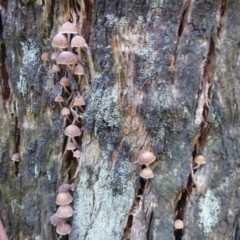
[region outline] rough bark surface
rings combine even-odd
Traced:
[[[73,170],[68,162],[70,157],[64,154],[66,139],[63,135],[64,124],[59,107],[54,101],[54,97],[60,92],[59,79],[50,72],[39,59],[43,51],[52,51],[51,40],[61,24],[67,21],[73,21],[87,41],[92,53],[93,65],[87,52],[83,56],[85,67],[90,84],[83,94],[86,101],[86,109],[82,119],[84,130],[83,139],[79,140],[83,154],[74,197],[74,214],[72,222],[73,231],[68,238],[74,240],[143,240],[240,239],[240,150],[239,105],[240,74],[239,70],[240,0],[136,0],[126,1],[106,0],[34,1],[12,0],[1,1],[0,44],[1,62],[0,83],[1,90],[0,103],[0,156],[0,217],[10,239],[57,239],[55,228],[50,225],[49,219],[56,209],[55,200],[57,188],[62,182],[72,182]],[[139,177],[142,167],[136,163],[137,157],[142,150],[153,151],[157,159],[151,166],[154,172],[154,178],[147,181]],[[206,156],[207,164],[196,169],[193,160],[199,154]],[[168,71],[168,58],[171,54],[176,58],[174,73]],[[174,230],[173,224],[175,219],[183,219],[184,229]],[[11,160],[12,154],[18,151],[21,155],[21,163],[15,164]]]

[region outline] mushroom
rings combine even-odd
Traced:
[[[72,94],[67,90],[67,86],[68,88],[70,86],[70,82],[68,78],[64,77],[62,79],[61,77],[60,84],[68,94]]]
[[[58,217],[56,213],[54,214],[50,217],[50,221],[52,225],[56,227],[57,226],[64,224],[66,221],[67,220],[59,217]]]
[[[56,61],[58,65],[59,64],[67,65],[71,71],[73,71],[73,67],[71,67],[72,63],[73,65],[77,63],[78,59],[77,60],[77,55],[71,52],[68,51],[64,51],[60,53]]]
[[[71,113],[69,109],[67,107],[63,107],[65,108],[62,108],[61,113],[65,118],[64,119],[64,127],[66,124],[66,120],[67,118],[70,122],[69,115]]]
[[[76,27],[73,23],[67,22],[65,23],[60,27],[59,32],[60,33],[68,34],[67,35],[68,45],[68,49],[70,52],[70,40],[71,34],[78,34],[77,28]]]
[[[11,161],[12,160],[15,162],[20,162],[21,159],[20,156],[19,152],[15,153],[12,155]]]
[[[175,67],[172,65],[171,64],[168,68],[168,70],[171,74],[175,71]]]
[[[74,108],[75,107],[79,107],[82,112],[84,112],[84,109],[81,107],[85,105],[85,101],[84,98],[79,95],[75,97],[74,97],[72,105],[74,106],[71,107],[71,111],[74,117],[73,123],[79,122],[78,118],[81,117],[82,114],[79,115],[77,112]]]
[[[59,235],[66,235],[71,233],[72,229],[71,225],[65,223],[61,225],[59,225],[57,226],[56,231]]]
[[[61,218],[67,218],[72,216],[73,214],[73,210],[71,206],[67,205],[64,205],[60,206],[57,210],[56,215]]]
[[[182,229],[184,226],[183,221],[179,219],[178,219],[176,220],[175,220],[174,224],[174,228],[177,229]]]
[[[84,75],[84,69],[81,64],[77,64],[77,65],[74,70],[74,74],[77,75],[78,75],[78,84],[80,87],[81,80],[81,76]]]
[[[74,149],[76,149],[76,145],[72,142],[68,142],[66,146],[66,150],[69,150],[73,152]]]
[[[144,168],[140,173],[140,176],[145,179],[149,179],[154,177],[154,174],[152,170],[150,169],[152,168],[146,167],[148,168]]]
[[[71,41],[71,46],[72,48],[75,47],[77,48],[77,50],[79,61],[83,60],[81,58],[81,49],[79,48],[83,47],[87,47],[87,44],[85,40],[82,36],[76,35],[78,36],[73,37]]]
[[[82,154],[81,151],[77,150],[75,152],[74,150],[73,157],[77,158],[78,163],[80,159]]]
[[[41,59],[44,63],[44,65],[47,65],[47,61],[49,61],[49,56],[48,52],[43,52],[41,56]]]
[[[141,155],[139,155],[137,160],[139,164],[144,165],[146,165],[148,167],[150,166],[148,165],[156,160],[156,159],[155,155],[151,152],[149,151],[145,151],[141,153],[139,154]]]
[[[58,95],[55,97],[55,102],[58,102],[61,108],[63,108],[62,102],[64,102],[64,100],[62,96]]]
[[[67,192],[71,189],[71,185],[69,184],[63,184],[59,186],[58,190],[59,194],[61,192]]]
[[[70,125],[69,126],[65,128],[64,134],[69,137],[71,138],[71,139],[79,150],[80,148],[76,141],[74,137],[80,136],[82,132],[78,127],[72,124]]]
[[[175,57],[172,55],[171,54],[168,58],[168,62],[172,65],[173,65],[175,61]]]
[[[52,46],[56,48],[59,48],[61,51],[62,53],[63,49],[68,48],[68,41],[67,39],[63,34],[59,33],[57,35],[53,37],[52,42]]]
[[[59,192],[56,198],[56,204],[59,205],[66,205],[70,204],[73,200],[72,196],[67,192]]]
[[[197,156],[194,160],[194,162],[198,165],[192,169],[196,169],[200,167],[201,165],[206,164],[206,160],[204,156],[202,155]]]
[[[51,69],[53,73],[57,73],[60,72],[60,69],[58,65],[54,64],[53,63],[52,69]]]
[[[58,52],[53,52],[51,55],[51,60],[55,60],[55,62],[60,53]]]

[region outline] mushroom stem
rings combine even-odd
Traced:
[[[63,106],[61,102],[59,102],[60,109],[61,108],[63,108]]]
[[[80,147],[76,141],[74,137],[71,137],[71,139],[76,146],[79,151],[80,149]]]
[[[198,169],[200,166],[200,164],[196,164],[198,165],[192,168],[193,169]]]
[[[70,44],[70,38],[71,34],[69,33],[67,33],[68,47],[68,51],[71,51]]]
[[[92,79],[93,77],[94,79],[95,74],[96,75],[93,62],[91,52],[89,47],[87,45],[86,50],[87,54],[87,58],[90,74]]]
[[[83,156],[81,156],[78,162],[78,164],[76,172],[75,172],[73,177],[72,178],[72,179],[76,178],[81,167],[81,164],[82,160],[81,162],[82,157]]]
[[[80,86],[81,80],[81,75],[78,75],[78,86]]]
[[[70,95],[71,93],[67,90],[66,86],[63,86],[64,90]]]
[[[81,51],[80,47],[77,47],[78,59],[81,63],[82,60]]]

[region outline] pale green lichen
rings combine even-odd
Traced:
[[[17,83],[17,88],[18,90],[23,96],[27,94],[28,87],[27,86],[28,78],[27,78],[29,70],[30,69],[32,69],[37,63],[38,65],[39,53],[39,48],[37,44],[34,40],[30,39],[26,42],[20,42],[22,50],[22,63],[19,72],[19,80]]]
[[[200,198],[199,203],[199,227],[203,230],[204,234],[208,235],[216,225],[219,220],[220,211],[221,209],[219,200],[215,197],[213,192],[210,190],[208,190],[205,195],[205,196]]]

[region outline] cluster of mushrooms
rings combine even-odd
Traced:
[[[43,66],[51,71],[55,76],[55,77],[60,79],[61,91],[55,98],[55,102],[57,102],[61,109],[61,113],[64,119],[64,133],[67,137],[67,141],[64,154],[68,154],[68,159],[71,158],[71,161],[77,161],[78,166],[73,177],[74,179],[76,177],[79,169],[81,156],[81,137],[83,133],[82,121],[81,119],[85,109],[85,101],[82,95],[88,83],[82,64],[83,63],[82,56],[82,51],[86,50],[88,47],[84,38],[78,34],[76,27],[73,23],[67,22],[60,27],[59,32],[52,40],[52,45],[56,50],[50,55],[46,52],[42,53],[41,58],[43,62]],[[73,208],[69,205],[72,201],[72,196],[70,191],[73,191],[72,185],[64,184],[59,187],[56,204],[60,206],[50,220],[53,225],[56,226],[56,232],[61,235],[68,235],[71,231],[70,219],[73,214]]]
[[[56,204],[60,206],[59,207],[56,212],[56,213],[51,216],[50,220],[52,224],[52,225],[56,227],[56,232],[60,235],[66,235],[71,233],[72,229],[71,225],[68,223],[73,214],[73,208],[69,205],[73,202],[73,198],[70,192],[75,190],[75,186],[73,182],[72,184],[62,184],[58,189],[58,194],[56,198]]]
[[[175,70],[174,64],[175,60],[175,57],[172,55],[171,54],[168,58],[168,63],[171,65],[168,67],[168,71],[171,73],[173,73]]]

